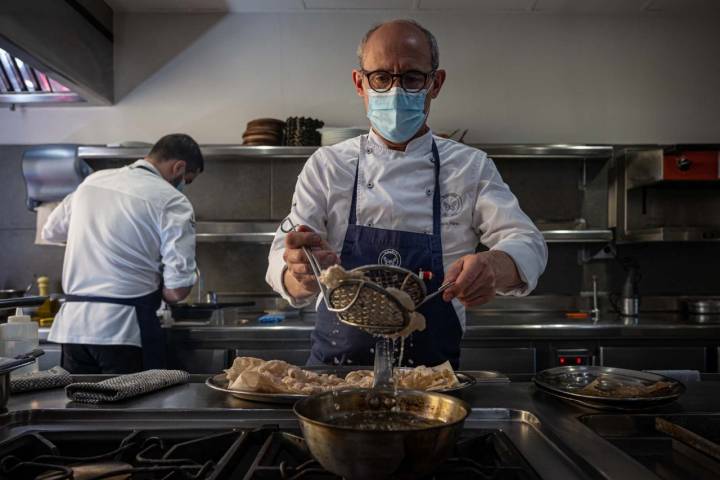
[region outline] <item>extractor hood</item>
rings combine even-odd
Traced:
[[[73,92],[66,86],[50,77],[43,72],[31,66],[19,58],[14,57],[0,47],[0,103],[13,104],[56,103],[79,103],[85,101],[77,93]]]
[[[113,53],[112,10],[101,0],[1,0],[0,5],[0,104],[21,105],[40,105],[44,104],[63,105],[81,104],[88,105],[107,105],[113,103]]]

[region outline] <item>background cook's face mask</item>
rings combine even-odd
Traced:
[[[183,173],[178,177],[174,179],[171,183],[178,191],[183,192],[186,184],[185,179],[185,173],[183,170]]]
[[[395,87],[387,92],[381,93],[368,89],[368,110],[367,115],[374,129],[384,138],[394,143],[404,143],[415,135],[425,123],[426,115],[424,109],[427,90],[410,93],[399,87]]]

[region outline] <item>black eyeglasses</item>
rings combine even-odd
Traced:
[[[436,74],[434,70],[427,72],[412,70],[397,74],[382,70],[368,71],[362,70],[363,75],[368,79],[368,83],[371,89],[379,93],[383,93],[388,91],[393,87],[396,78],[399,79],[399,84],[406,92],[415,93],[420,91],[425,88],[429,79]]]

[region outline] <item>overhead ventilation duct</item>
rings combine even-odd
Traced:
[[[113,51],[112,10],[101,0],[1,0],[0,5],[0,104],[21,105],[108,105],[113,103]]]

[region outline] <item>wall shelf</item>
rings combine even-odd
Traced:
[[[646,228],[633,230],[626,233],[623,243],[628,242],[697,242],[720,241],[720,228],[706,227],[657,227],[653,228]]]
[[[205,222],[199,221],[197,225],[197,241],[208,243],[232,242],[241,243],[266,244],[271,243],[279,224],[274,222]],[[601,229],[587,230],[564,230],[557,229],[541,231],[548,243],[606,243],[613,240],[613,231]]]
[[[541,230],[546,242],[551,243],[606,243],[613,240],[613,234],[612,230],[606,229],[589,229],[587,230]]]
[[[483,150],[491,157],[497,159],[526,158],[541,158],[554,159],[561,158],[592,159],[608,159],[612,156],[613,148],[609,146],[565,145],[513,145],[509,144],[495,145],[486,145],[474,144],[470,146]],[[320,147],[256,146],[230,145],[205,145],[200,147],[205,157],[216,159],[252,159],[265,158],[288,159],[299,159],[308,158]],[[78,146],[78,157],[87,160],[100,159],[133,160],[146,156],[150,149],[150,146],[136,147]]]

